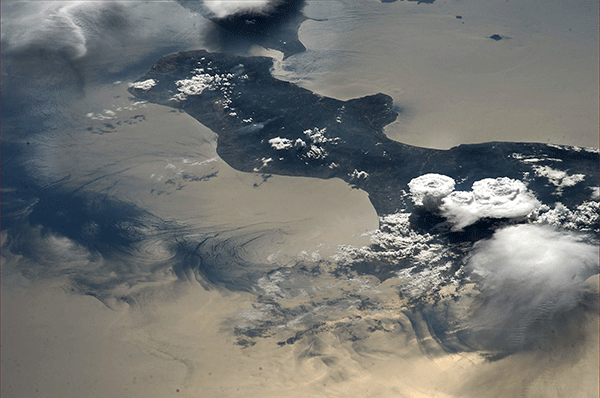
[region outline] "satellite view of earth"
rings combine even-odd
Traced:
[[[391,0],[250,0],[2,1],[1,123],[1,396],[6,397],[498,397],[599,397],[599,192],[598,1]]]

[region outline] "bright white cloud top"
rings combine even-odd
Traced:
[[[450,177],[438,174],[426,174],[410,181],[408,185],[414,204],[425,208],[431,211],[438,211],[453,224],[452,230],[457,231],[484,218],[523,218],[542,205],[527,188],[523,182],[506,177],[488,178],[474,182],[471,191],[454,191],[455,181]]]
[[[237,15],[250,14],[262,15],[269,14],[271,11],[284,2],[283,0],[204,0],[204,4],[210,12],[214,14],[218,18],[225,18]]]
[[[471,192],[454,192],[442,199],[440,209],[442,213],[453,225],[453,230],[459,230],[478,221],[483,218],[517,218],[526,216],[542,205],[522,182],[505,177],[493,179],[489,178],[477,181],[473,184]]]
[[[144,90],[148,90],[157,85],[157,81],[153,79],[149,79],[147,80],[138,82],[130,83],[129,86],[138,89]]]
[[[290,148],[293,146],[292,141],[286,138],[276,137],[274,138],[273,138],[268,141],[274,149],[278,150],[282,150]]]
[[[413,201],[416,206],[421,206],[434,211],[441,203],[441,199],[450,194],[454,189],[455,185],[455,181],[450,177],[443,175],[433,173],[423,175],[411,180],[408,184]]]

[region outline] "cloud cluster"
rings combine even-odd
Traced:
[[[204,4],[209,11],[217,18],[222,19],[242,15],[267,15],[274,11],[277,7],[285,2],[284,0],[204,0]]]
[[[354,265],[368,264],[371,273],[381,280],[392,277],[399,282],[398,287],[402,297],[413,299],[425,297],[430,294],[434,294],[441,286],[446,284],[459,285],[459,275],[454,268],[464,254],[459,250],[438,240],[435,235],[424,233],[411,227],[411,213],[400,212],[379,218],[379,229],[371,233],[371,245],[362,247],[340,246],[333,259],[341,266],[350,268]]]
[[[447,176],[436,174],[426,174],[410,181],[408,185],[414,204],[430,211],[438,211],[453,224],[452,230],[457,231],[484,218],[517,218],[525,216],[542,205],[527,188],[523,182],[505,177],[483,179],[473,183],[471,191],[454,191],[455,181]]]
[[[469,328],[479,340],[509,351],[524,349],[542,336],[555,333],[566,327],[563,315],[571,312],[581,302],[585,289],[585,280],[598,273],[598,263],[599,249],[597,245],[586,243],[583,235],[557,230],[547,226],[533,225],[517,225],[498,230],[491,239],[479,242],[475,245],[474,253],[468,261],[467,269],[479,282],[479,289],[482,296],[481,305],[474,310],[469,322]]]
[[[541,166],[533,165],[532,168],[534,169],[536,176],[546,177],[556,188],[556,193],[560,195],[565,187],[571,187],[585,180],[585,174],[574,174],[570,175],[565,171],[552,169],[551,167],[547,166]]]
[[[600,218],[599,207],[599,202],[595,200],[593,201],[586,201],[572,209],[568,208],[559,202],[555,203],[553,207],[547,205],[543,205],[528,215],[528,219],[533,223],[549,225],[565,229],[588,232],[593,231],[598,231]]]

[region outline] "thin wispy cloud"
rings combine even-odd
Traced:
[[[585,291],[585,281],[598,272],[599,249],[597,244],[587,243],[586,235],[557,230],[547,226],[533,225],[517,225],[498,230],[491,239],[476,243],[473,254],[468,261],[466,270],[478,284],[478,290],[482,293],[478,305],[474,306],[467,326],[478,342],[488,346],[510,351],[525,349],[541,338],[554,334],[558,336],[562,330],[570,326],[564,319],[582,302]]]

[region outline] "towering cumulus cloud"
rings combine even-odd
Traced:
[[[443,199],[440,208],[443,215],[454,224],[453,229],[458,230],[474,223],[481,218],[516,218],[525,216],[541,205],[539,202],[521,181],[503,177],[494,179],[489,178],[474,182],[471,192],[461,191],[455,191]]]
[[[450,177],[443,175],[431,173],[432,174],[426,174],[411,180],[408,184],[414,204],[418,206],[422,206],[431,211],[436,209],[440,206],[442,198],[446,197],[453,192],[455,185],[455,181]]]
[[[204,0],[204,4],[209,11],[217,18],[226,18],[241,15],[267,15],[274,11],[279,6],[285,2],[285,0],[236,0],[232,1],[224,0]]]
[[[490,240],[477,242],[473,256],[468,261],[467,268],[479,281],[482,296],[481,305],[473,312],[469,327],[479,342],[495,344],[497,349],[512,351],[524,349],[544,337],[564,335],[563,331],[573,325],[569,318],[576,313],[575,309],[583,299],[586,279],[598,272],[598,260],[599,250],[597,245],[586,243],[583,235],[558,231],[549,227],[534,225],[517,225],[498,230]]]
[[[452,178],[438,174],[427,174],[411,180],[408,184],[413,202],[417,206],[432,212],[438,212],[450,222],[454,231],[458,231],[484,218],[517,218],[525,216],[542,205],[527,188],[523,182],[505,177],[483,179],[473,183],[471,191],[454,191],[455,182]]]

